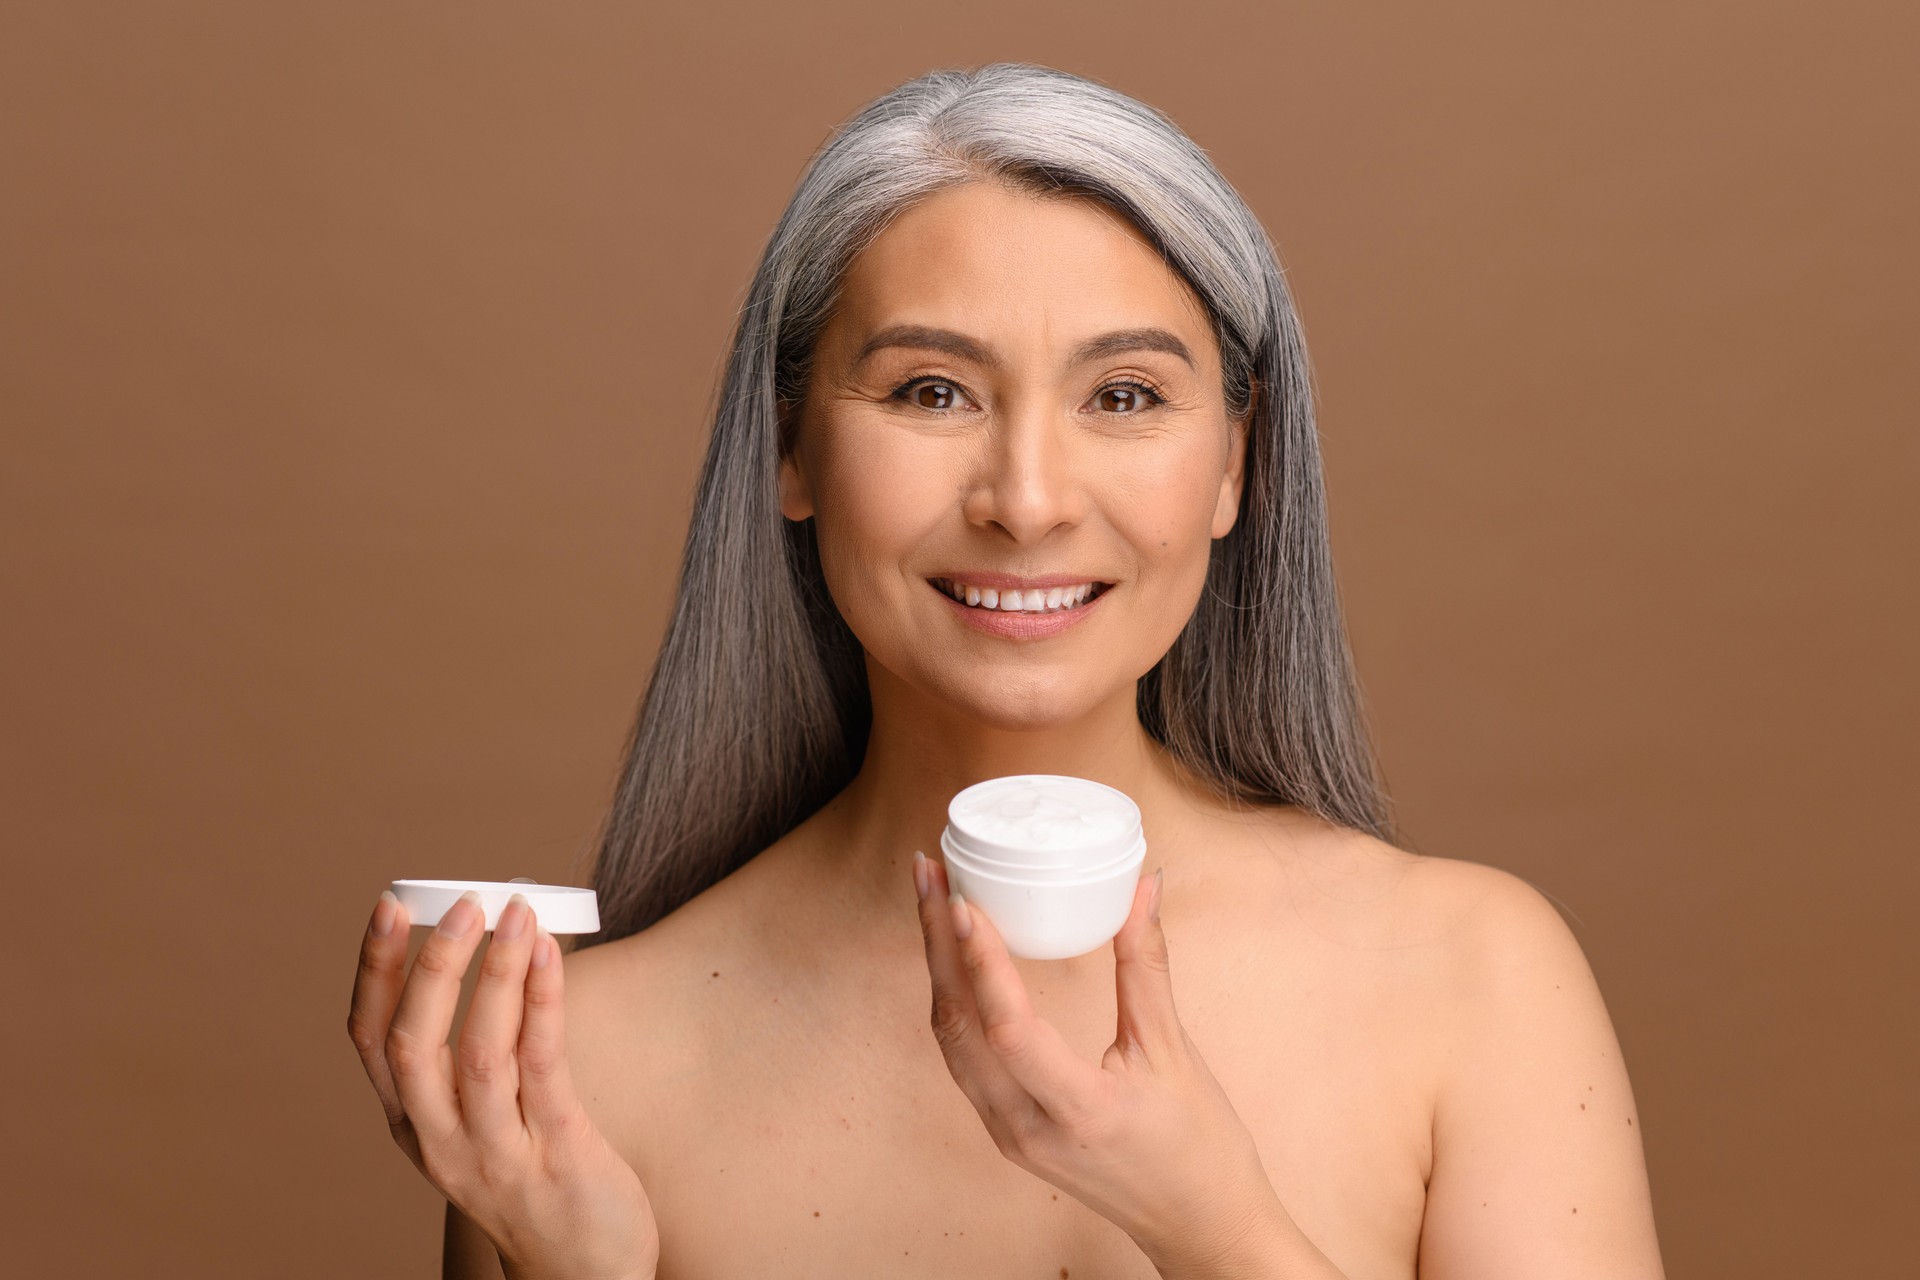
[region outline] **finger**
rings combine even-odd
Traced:
[[[1138,882],[1132,911],[1114,940],[1117,993],[1118,1021],[1115,1045],[1123,1051],[1144,1055],[1149,1062],[1162,1061],[1181,1044],[1184,1034],[1174,1006],[1168,947],[1158,916],[1163,870]]]
[[[580,1113],[580,1105],[571,1078],[566,1055],[564,1007],[564,961],[557,940],[545,930],[538,930],[524,992],[525,1008],[518,1045],[521,1105],[526,1125],[536,1136],[551,1137]]]
[[[1037,1105],[1019,1085],[982,1037],[977,1005],[960,956],[960,942],[954,933],[946,872],[942,863],[924,858],[924,868],[929,878],[929,891],[918,904],[932,987],[932,1021],[934,1033],[953,1078],[985,1121],[992,1125],[998,1117],[1012,1120],[1030,1116]]]
[[[521,1030],[525,986],[534,935],[533,914],[524,894],[515,892],[501,914],[486,950],[465,1023],[456,1042],[455,1055],[458,1103],[462,1117],[475,1141],[493,1146],[523,1137],[516,1047]]]
[[[390,1124],[398,1131],[408,1129],[407,1117],[386,1056],[386,1038],[404,983],[410,920],[406,909],[390,890],[383,890],[363,938],[348,1020],[348,1031]],[[411,1143],[410,1129],[404,1137]]]
[[[1081,1060],[1054,1027],[1034,1013],[1025,985],[993,923],[977,906],[955,896],[952,905],[956,930],[964,917],[968,937],[956,938],[960,963],[967,976],[978,1012],[980,1037],[1014,1081],[1052,1117],[1061,1121],[1085,1107],[1100,1084],[1098,1068]]]
[[[469,890],[448,910],[420,948],[402,993],[387,1038],[387,1055],[404,1109],[423,1145],[449,1140],[460,1128],[461,1120],[448,1036],[466,968],[483,933],[484,917],[476,891]]]

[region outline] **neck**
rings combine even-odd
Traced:
[[[911,901],[910,863],[916,849],[938,860],[948,801],[961,789],[993,777],[1031,773],[1062,774],[1092,779],[1123,791],[1141,808],[1148,853],[1142,875],[1179,861],[1180,836],[1198,812],[1218,805],[1210,790],[1148,734],[1138,719],[1134,681],[1072,721],[1033,728],[1010,728],[982,723],[960,709],[899,684],[889,673],[868,663],[874,715],[862,766],[855,779],[822,811],[816,854],[822,870],[838,878],[861,908],[895,914],[903,895]]]

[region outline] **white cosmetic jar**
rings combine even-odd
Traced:
[[[970,786],[953,796],[941,845],[950,883],[990,919],[1012,955],[1027,959],[1062,959],[1084,954],[1110,941],[1128,917],[1146,850],[1139,809],[1123,792],[1092,780],[1062,775],[1011,775]]]
[[[1033,867],[991,860],[965,853],[943,836],[942,843],[943,858],[947,864],[962,863],[971,869],[1023,883],[1078,881],[1094,878],[1119,868],[1130,860],[1137,862],[1142,855],[1144,842],[1137,842],[1122,853],[1098,865]]]

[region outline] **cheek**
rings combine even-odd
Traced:
[[[1198,583],[1203,580],[1211,546],[1211,524],[1218,496],[1220,471],[1207,460],[1170,452],[1149,465],[1130,469],[1117,501],[1109,506],[1110,516],[1142,559],[1143,567],[1169,586],[1191,582],[1197,598]]]
[[[839,448],[821,465],[815,480],[815,525],[825,577],[839,607],[852,626],[868,612],[866,596],[897,578],[902,586],[912,586],[899,576],[903,565],[939,525],[953,501],[953,485],[935,459],[889,443],[883,437],[856,448]]]

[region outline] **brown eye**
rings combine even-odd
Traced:
[[[952,407],[953,388],[948,384],[932,381],[923,383],[910,392],[910,398],[918,407],[936,410],[944,409]]]
[[[933,377],[922,377],[910,380],[895,388],[890,394],[890,399],[932,412],[940,412],[957,407],[954,402],[958,389],[951,383]]]
[[[1129,379],[1109,384],[1096,394],[1096,402],[1104,409],[1113,409],[1122,416],[1130,416],[1164,402],[1164,397],[1147,384]],[[1108,401],[1106,397],[1117,397],[1117,403]]]

